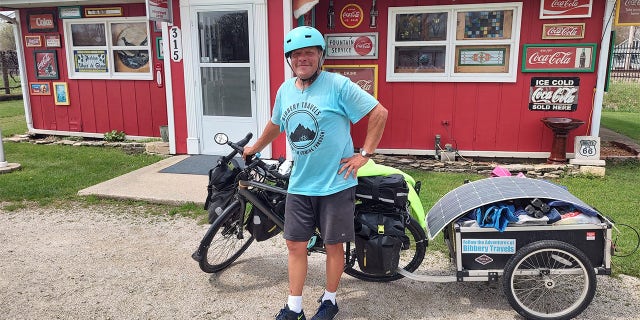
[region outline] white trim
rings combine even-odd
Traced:
[[[283,0],[283,25],[284,29],[283,31],[285,36],[289,31],[293,29],[292,17],[293,15],[292,4],[292,0]],[[290,69],[286,59],[283,55],[282,60],[285,80],[293,76],[293,71]],[[293,154],[289,144],[285,139],[285,157],[288,161],[293,159]],[[280,44],[284,46],[284,43]],[[270,149],[273,149],[272,145]]]
[[[393,82],[516,82],[519,68],[518,58],[519,54],[520,31],[522,18],[522,2],[511,2],[507,3],[491,3],[460,5],[391,7],[390,6],[388,14],[388,30],[387,53],[388,61],[386,71],[386,81]],[[485,10],[486,9],[501,9],[513,11],[511,30],[511,38],[502,40],[456,40],[457,18],[457,12]],[[508,57],[509,69],[507,73],[454,73],[456,46],[467,46],[469,45],[485,45],[489,46],[498,45],[507,45],[511,49]],[[418,13],[448,12],[447,27],[447,35],[446,40],[438,41],[415,41],[399,42],[395,41],[395,34],[396,16],[400,14],[413,14]],[[395,49],[404,46],[412,47],[419,46],[442,46],[446,47],[445,68],[444,73],[396,73],[394,68],[395,54]]]
[[[33,124],[33,116],[31,111],[30,96],[30,90],[28,81],[24,81],[28,78],[26,71],[26,66],[25,53],[22,39],[22,35],[20,25],[20,14],[19,10],[15,10],[15,18],[17,23],[12,25],[16,47],[16,54],[17,54],[20,77],[23,81],[21,81],[21,85],[26,124],[27,124],[27,131],[31,133],[34,129]]]
[[[614,14],[615,8],[615,0],[607,0],[605,7],[605,13],[603,19],[603,31],[598,64],[596,89],[593,104],[593,109],[591,121],[590,134],[592,136],[599,136],[602,112],[602,107],[604,95],[604,87],[607,80],[607,71],[609,52],[610,47],[611,27],[613,18],[610,14]]]
[[[183,31],[182,42],[183,52],[187,51],[191,53],[190,55],[186,54],[183,60],[183,65],[186,109],[187,143],[187,154],[200,154],[200,148],[199,137],[202,119],[197,113],[202,108],[201,104],[194,103],[200,99],[196,94],[196,81],[194,71],[194,64],[197,59],[196,55],[198,51],[193,49],[193,36],[194,38],[193,29],[196,27],[191,19],[192,12],[191,3],[188,1],[180,1],[180,12],[182,24],[181,28]],[[183,32],[186,27],[189,32]]]
[[[169,138],[169,154],[176,154],[175,124],[174,105],[172,74],[171,64],[171,60],[168,54],[163,58],[164,70],[164,82],[166,99],[167,115],[167,122]],[[168,24],[167,22],[162,22],[162,39],[169,39]],[[163,52],[170,53],[169,46],[169,40],[163,42]]]
[[[267,19],[268,17],[266,3],[254,4],[253,16],[255,21],[253,25],[254,49],[254,59],[253,64],[255,72],[256,94],[256,113],[257,129],[256,138],[261,135],[265,125],[270,119],[270,97],[269,56],[267,48],[269,48],[268,37],[268,26]],[[264,148],[262,157],[271,158],[272,154],[272,148]],[[265,48],[257,51],[256,48]]]
[[[521,152],[499,151],[463,151],[461,150],[457,152],[462,156],[467,157],[496,158],[523,158],[542,159],[550,157],[550,152]],[[376,149],[376,153],[388,155],[408,155],[431,156],[435,156],[435,150],[401,149]],[[567,158],[574,158],[574,153],[567,153]]]
[[[103,139],[105,134],[101,133],[92,133],[72,131],[51,130],[39,129],[34,129],[29,132],[32,133],[46,135],[64,136],[68,136],[90,138]],[[146,140],[151,138],[155,138],[157,137],[126,135],[125,138],[127,140]]]

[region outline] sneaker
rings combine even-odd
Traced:
[[[329,320],[334,319],[335,315],[338,313],[339,309],[336,302],[336,304],[334,304],[329,300],[324,300],[320,305],[317,312],[316,313],[311,319],[312,320]]]
[[[293,311],[288,308],[288,305],[285,304],[285,307],[282,309],[280,311],[276,316],[275,320],[306,320],[305,316],[303,311],[302,310],[299,314]]]

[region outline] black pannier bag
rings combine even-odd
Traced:
[[[241,169],[239,163],[235,159],[231,159],[229,164],[218,165],[209,170],[209,183],[207,189],[208,191],[207,200],[203,209],[207,210],[210,203],[214,202],[217,194],[223,191],[232,190],[237,187],[234,180]],[[234,192],[226,192],[224,197],[226,197]]]
[[[378,201],[394,205],[394,206],[402,209],[406,209],[408,194],[408,187],[403,175],[399,174],[390,174],[392,175],[380,176],[375,176],[359,177],[356,189],[356,196],[362,200],[367,201],[367,200]]]
[[[395,274],[399,264],[400,252],[403,248],[408,248],[409,240],[405,233],[405,223],[408,218],[408,212],[388,204],[367,202],[356,206],[355,221],[354,220],[355,232],[355,243],[357,260],[360,270],[366,273],[376,275],[391,275]]]
[[[249,218],[247,222],[246,228],[253,236],[256,241],[260,242],[271,238],[276,235],[280,233],[281,229],[270,219],[263,213],[254,206],[251,210]]]

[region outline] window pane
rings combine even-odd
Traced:
[[[72,24],[71,28],[72,46],[105,46],[106,44],[105,25],[102,23],[98,24]]]
[[[201,77],[203,101],[203,114],[206,116],[224,116],[251,117],[250,71],[249,67],[230,68],[208,67],[201,68]]]
[[[396,41],[433,41],[446,40],[448,14],[444,11],[439,13],[402,14],[396,16]]]
[[[446,48],[445,46],[414,46],[410,47],[395,47],[395,72],[400,73],[443,73],[445,70]]]
[[[146,50],[114,50],[115,72],[150,72],[149,61],[149,52]]]
[[[458,23],[457,38],[458,40],[469,39],[485,39],[489,40],[504,39],[511,39],[511,28],[513,17],[513,11],[508,10],[506,11],[484,11],[462,12],[458,13]]]
[[[232,62],[239,63],[249,62],[249,44],[248,15],[247,11],[219,11],[215,12],[202,12],[198,14],[198,23],[200,47],[200,57],[202,63],[225,62]]]
[[[146,23],[113,23],[111,25],[112,45],[117,46],[148,46],[147,25]]]

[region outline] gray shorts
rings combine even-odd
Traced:
[[[333,244],[354,241],[355,186],[348,189],[326,196],[308,196],[292,194],[287,195],[285,210],[284,239],[295,241],[300,241],[307,242],[311,237],[315,229],[319,228],[324,243],[329,244]]]

